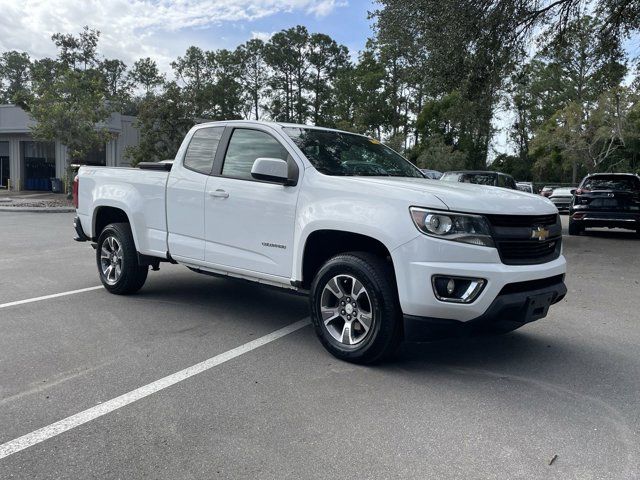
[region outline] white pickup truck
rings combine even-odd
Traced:
[[[566,263],[562,253],[562,230],[556,207],[546,198],[503,188],[429,180],[407,160],[375,139],[336,130],[300,125],[246,121],[226,121],[197,125],[187,134],[173,162],[143,164],[136,168],[80,167],[74,186],[77,215],[75,220],[76,240],[94,242],[99,276],[106,289],[115,294],[131,294],[143,287],[150,267],[157,271],[160,262],[180,263],[199,273],[240,278],[309,293],[311,319],[322,344],[337,358],[362,363],[373,362],[390,353],[401,340],[420,341],[441,336],[481,330],[505,332],[546,316],[549,306],[560,301],[566,293],[564,282]]]

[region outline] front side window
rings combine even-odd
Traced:
[[[254,163],[257,158],[274,158],[287,160],[288,154],[286,150],[275,138],[268,134],[259,130],[241,129],[235,129],[230,139],[222,170],[222,176],[243,179],[252,179],[251,170]]]
[[[293,127],[289,127],[282,129],[296,144],[316,169],[323,174],[338,176],[391,176],[424,178],[423,174],[408,161],[398,154],[378,141],[363,136],[335,131]]]
[[[200,129],[195,132],[190,142],[184,158],[184,166],[187,168],[203,174],[210,174],[212,169],[213,164],[217,148],[225,127],[210,127]]]

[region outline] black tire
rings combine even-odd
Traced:
[[[583,227],[570,220],[569,222],[569,226],[568,231],[569,229],[569,235],[579,235],[584,231]]]
[[[326,262],[316,275],[311,285],[310,300],[311,317],[316,333],[324,347],[333,355],[342,360],[356,363],[367,364],[382,360],[395,351],[402,338],[402,314],[397,296],[397,291],[393,269],[384,259],[372,254],[361,252],[351,252],[335,256]],[[372,316],[371,325],[358,344],[348,345],[336,339],[325,325],[322,312],[323,293],[331,280],[342,275],[356,279],[365,289],[366,298],[359,298],[368,305],[368,309]],[[354,315],[354,332],[365,330]],[[365,312],[355,310],[356,316]],[[345,319],[333,317],[339,322]],[[337,308],[341,308],[339,299]],[[357,309],[363,306],[359,303]],[[339,293],[346,295],[343,290]]]
[[[141,289],[145,282],[148,274],[148,266],[139,266],[137,252],[129,223],[113,223],[106,226],[99,236],[96,251],[96,259],[100,278],[104,287],[111,293],[121,295],[131,294],[136,292]],[[108,279],[103,270],[103,246],[107,251],[111,251],[109,244],[109,238],[115,238],[119,244],[120,258],[119,262],[121,274],[116,278]]]

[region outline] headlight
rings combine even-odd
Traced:
[[[435,211],[415,207],[411,207],[410,212],[415,225],[423,233],[438,238],[482,246],[495,247],[488,222],[483,216],[475,215]]]

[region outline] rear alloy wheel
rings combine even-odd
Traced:
[[[392,269],[384,260],[372,254],[356,252],[335,256],[325,263],[316,276],[311,287],[311,316],[317,335],[327,350],[335,356],[343,360],[359,363],[371,363],[381,359],[394,351],[401,338],[401,316]]]
[[[100,278],[105,288],[113,294],[128,294],[137,292],[145,283],[148,273],[148,266],[139,266],[137,252],[129,224],[125,223],[114,223],[107,226],[100,234],[96,251],[96,259]]]

